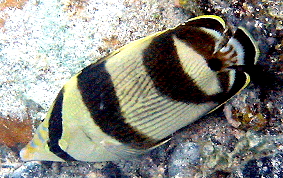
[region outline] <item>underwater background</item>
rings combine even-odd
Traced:
[[[283,69],[283,2],[279,0],[275,1],[255,0],[242,1],[238,0],[207,0],[203,1],[175,0],[28,0],[1,0],[0,5],[0,166],[0,177],[82,177],[90,178],[99,177],[103,178],[112,177],[141,177],[151,178],[174,177],[283,177],[283,135],[282,131],[283,107],[282,91]],[[122,160],[115,162],[96,163],[78,162],[68,163],[46,162],[22,162],[19,157],[19,150],[31,139],[35,129],[45,115],[49,107],[60,89],[69,78],[83,68],[131,41],[165,29],[173,27],[193,17],[205,14],[213,14],[222,17],[230,28],[234,30],[240,25],[246,27],[258,42],[261,52],[259,62],[266,74],[273,77],[264,77],[251,83],[247,88],[217,111],[178,131],[169,142],[153,150],[149,153],[130,161]]]

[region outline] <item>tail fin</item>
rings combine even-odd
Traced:
[[[45,119],[42,124],[38,127],[36,131],[33,139],[21,150],[20,155],[21,159],[24,161],[38,160],[53,161],[64,161],[51,152],[50,153],[49,148],[47,144],[48,137],[48,133],[47,122]]]

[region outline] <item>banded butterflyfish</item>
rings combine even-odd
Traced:
[[[58,161],[88,161],[93,162],[110,161],[127,158],[144,153],[166,142],[175,131],[186,126],[220,106],[248,85],[250,80],[249,74],[234,67],[244,65],[252,67],[256,62],[259,54],[257,45],[252,37],[243,27],[239,27],[231,38],[225,42],[225,33],[226,29],[225,22],[220,17],[212,15],[206,15],[193,18],[174,28],[159,32],[144,38],[134,41],[83,69],[69,80],[62,88],[42,123],[38,127],[32,140],[20,153],[21,157],[24,161],[33,160]]]

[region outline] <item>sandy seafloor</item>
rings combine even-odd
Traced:
[[[168,0],[79,0],[44,0],[16,1],[0,1],[0,141],[0,177],[132,177],[279,177],[283,177],[283,145],[282,124],[283,108],[282,95],[283,47],[283,4],[279,1],[227,1],[215,0],[182,2],[178,6],[178,1]],[[76,162],[68,163],[44,162],[22,162],[19,157],[18,152],[31,138],[31,134],[44,116],[57,93],[69,78],[84,67],[129,42],[167,28],[173,27],[185,21],[191,17],[204,14],[213,14],[221,16],[233,31],[239,25],[245,25],[257,40],[261,50],[261,56],[259,62],[273,78],[261,78],[253,83],[218,111],[203,118],[173,135],[171,141],[145,155],[132,160],[123,160],[115,162],[97,163]]]

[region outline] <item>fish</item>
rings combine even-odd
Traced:
[[[63,86],[49,110],[45,118],[35,132],[33,139],[19,152],[23,161],[39,160],[44,161],[83,161],[92,162],[115,161],[122,159],[130,159],[147,152],[169,141],[173,133],[220,107],[246,87],[250,81],[249,74],[236,66],[245,66],[251,69],[256,63],[259,56],[259,50],[256,42],[250,33],[243,27],[239,26],[232,36],[227,38],[227,28],[224,21],[221,17],[213,15],[203,15],[191,19],[173,28],[162,31],[132,42],[89,65],[76,74]]]

